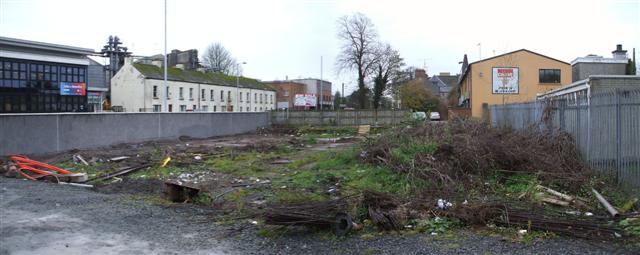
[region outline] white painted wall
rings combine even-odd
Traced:
[[[168,81],[167,84],[169,88],[169,98],[166,104],[172,106],[172,112],[180,112],[181,106],[185,106],[187,111],[203,111],[204,107],[209,112],[217,112],[228,111],[230,104],[236,112],[257,112],[273,110],[276,104],[275,99],[276,95],[275,91],[244,88],[240,88],[237,91],[235,87],[174,81]],[[131,65],[127,63],[112,79],[112,105],[123,106],[127,112],[137,112],[143,109],[146,111],[153,111],[153,105],[163,105],[163,99],[165,95],[164,88],[164,80],[146,79]],[[153,97],[153,89],[155,85],[157,88],[157,97]],[[241,100],[237,100],[236,91],[242,94]],[[183,94],[182,99],[180,96],[180,88],[183,88]],[[190,98],[189,90],[193,88],[193,94]],[[246,100],[247,94],[250,94],[250,101]],[[214,94],[213,101],[211,98],[211,93],[212,89]],[[205,93],[204,99],[202,96],[202,88]],[[223,96],[222,101],[220,94],[222,90]],[[168,109],[162,109],[163,112]],[[262,102],[260,99],[262,94]]]

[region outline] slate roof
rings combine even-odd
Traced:
[[[198,71],[183,70],[178,68],[168,68],[168,72],[167,79],[173,81],[208,84],[233,87],[236,87],[236,76],[230,76],[219,73],[205,73]],[[138,63],[134,63],[133,65],[146,79],[151,79],[164,80],[164,74],[163,69],[155,65],[151,65]],[[241,88],[248,88],[274,91],[275,90],[258,80],[244,77],[239,77],[239,84]]]

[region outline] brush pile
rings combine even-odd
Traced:
[[[548,181],[571,190],[576,190],[587,181],[590,175],[590,169],[583,161],[572,137],[568,134],[554,130],[529,129],[524,131],[517,131],[493,128],[480,122],[458,119],[450,121],[449,125],[427,125],[416,127],[395,129],[365,143],[363,157],[365,162],[386,165],[395,170],[407,175],[427,180],[434,180],[444,184],[463,182],[467,185],[476,184],[498,171],[509,174],[522,173],[537,174],[542,181]]]

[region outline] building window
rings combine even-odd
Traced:
[[[210,90],[210,99],[211,101],[215,101],[214,96],[214,90],[212,90],[214,89]]]
[[[258,102],[257,99],[257,93],[254,93],[254,102],[257,103]]]
[[[180,105],[180,112],[186,112],[187,106],[185,105]]]
[[[179,99],[182,100],[184,99],[183,87],[179,87]]]
[[[227,96],[228,103],[229,102],[233,101],[231,99],[231,91],[228,91]]]
[[[190,100],[194,100],[193,93],[193,88],[189,88],[189,98]]]
[[[254,112],[257,112],[257,107],[254,107]]]
[[[217,107],[215,104],[213,107],[213,112],[216,112],[217,111]]]
[[[194,104],[192,109],[194,109],[191,111],[196,111],[197,110],[197,106],[195,105]]]
[[[156,99],[158,98],[157,91],[158,93],[158,88],[157,86],[153,86],[153,91],[152,95],[153,93],[153,98]]]
[[[165,89],[166,98],[169,99],[170,99],[170,91],[168,85]]]
[[[539,83],[560,83],[561,81],[561,74],[559,69],[539,69]]]
[[[249,102],[250,102],[250,93],[247,93],[246,96],[246,101]]]
[[[201,100],[206,101],[206,98],[205,89],[201,89]]]
[[[220,92],[220,101],[223,102],[224,102],[224,92],[222,89]]]
[[[239,107],[239,111],[242,112],[242,107]]]
[[[242,99],[242,92],[239,92],[239,102],[243,102]]]
[[[262,111],[262,107],[258,108],[261,110],[259,111]]]
[[[289,96],[289,91],[288,90],[284,90],[283,95],[284,96]]]
[[[168,107],[168,112],[172,112],[172,104],[169,104]]]
[[[221,106],[221,111],[224,112],[226,111],[226,106]]]
[[[153,112],[161,112],[161,105],[157,104],[153,105]]]
[[[263,101],[263,94],[260,94],[259,97],[260,101],[259,101],[262,105]]]
[[[270,104],[273,104],[273,96],[271,93],[270,98]]]

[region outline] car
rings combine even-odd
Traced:
[[[441,117],[440,116],[439,112],[430,112],[430,120],[440,120]]]

